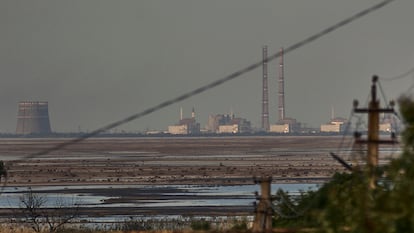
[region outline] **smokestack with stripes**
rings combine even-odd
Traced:
[[[16,134],[24,135],[33,134],[46,134],[51,133],[51,129],[50,125],[48,109],[48,102],[41,101],[23,101],[18,103],[18,112],[17,121]]]
[[[285,107],[284,88],[284,56],[283,58],[284,52],[282,47],[280,50],[279,75],[278,86],[278,112],[279,122],[283,122],[283,121],[285,118]]]
[[[262,50],[262,54],[263,58],[262,58],[263,78],[263,84],[262,95],[263,93],[262,100],[262,130],[266,131],[267,133],[270,129],[269,119],[268,102],[268,83],[267,60],[267,46],[263,46]]]

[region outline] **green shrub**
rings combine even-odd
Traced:
[[[233,231],[242,232],[246,232],[248,229],[248,225],[246,221],[244,220],[240,222],[235,222],[231,229],[229,230]]]
[[[192,230],[199,231],[207,231],[211,229],[211,225],[210,222],[209,222],[205,220],[201,219],[202,220],[194,220],[192,221],[190,226]]]

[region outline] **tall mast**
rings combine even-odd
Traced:
[[[285,118],[285,108],[284,89],[284,59],[283,54],[284,56],[283,46],[280,50],[280,54],[279,71],[278,90],[278,111],[279,121],[282,122]]]
[[[262,129],[267,132],[270,128],[269,121],[268,100],[268,82],[267,63],[267,46],[263,46],[262,51],[263,60],[262,58],[263,78],[263,84],[262,95],[263,93],[262,100]]]

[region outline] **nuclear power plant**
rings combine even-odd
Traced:
[[[35,134],[46,134],[51,133],[51,130],[48,109],[48,102],[40,101],[23,101],[18,103],[18,110],[17,121],[16,134],[24,135]]]

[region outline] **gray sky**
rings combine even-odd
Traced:
[[[268,45],[269,53],[274,53],[282,46],[286,47],[361,10],[381,1],[378,0],[211,0],[207,1],[195,0],[124,0],[120,1],[100,0],[37,0],[0,0],[0,132],[14,132],[16,126],[17,104],[21,100],[48,101],[52,128],[56,131],[92,130],[140,111],[229,74],[261,59],[261,46]],[[414,66],[414,13],[414,0],[398,0],[390,5],[312,43],[285,56],[285,71],[286,115],[314,127],[329,120],[332,105],[337,115],[348,118],[354,98],[364,103],[367,99],[371,77],[374,73],[384,77],[395,76],[408,70]],[[261,108],[261,69],[257,69],[215,89],[122,126],[119,130],[136,131],[148,129],[166,129],[167,125],[175,124],[179,117],[179,107],[183,107],[185,116],[190,116],[191,108],[195,107],[198,121],[204,126],[209,114],[228,113],[231,107],[235,114],[248,119],[256,126],[260,126]],[[277,60],[269,64],[270,120],[272,124],[277,120]],[[388,99],[397,98],[414,82],[412,76],[402,80],[382,83]]]

